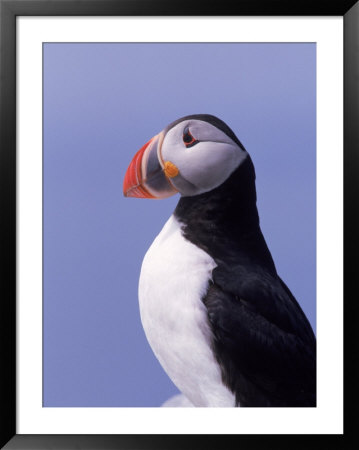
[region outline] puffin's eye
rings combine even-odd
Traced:
[[[191,147],[197,143],[199,142],[199,141],[195,139],[189,130],[189,128],[188,126],[184,129],[183,134],[183,141],[185,145],[187,148]]]

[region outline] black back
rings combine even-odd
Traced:
[[[207,308],[208,318],[213,334],[212,349],[221,368],[223,382],[235,393],[237,404],[244,406],[316,406],[316,344],[314,334],[308,321],[296,300],[277,274],[272,258],[260,229],[256,203],[255,176],[253,164],[249,156],[223,184],[212,191],[191,197],[181,197],[174,214],[183,225],[182,232],[185,238],[208,253],[216,261],[217,267],[213,270],[207,293],[202,300]]]

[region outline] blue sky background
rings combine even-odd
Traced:
[[[50,44],[44,44],[44,406],[158,406],[177,391],[157,361],[146,340],[140,321],[137,292],[141,262],[149,246],[175,208],[178,196],[162,201],[125,199],[122,194],[123,177],[133,154],[150,138],[175,119],[188,114],[207,113],[216,115],[231,127],[251,155],[256,168],[258,203],[261,226],[280,275],[295,295],[315,330],[316,313],[316,221],[316,53],[315,44]]]

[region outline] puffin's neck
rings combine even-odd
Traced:
[[[271,256],[259,226],[259,218],[256,203],[255,174],[253,164],[248,154],[246,159],[222,185],[211,191],[193,197],[181,197],[174,213],[175,217],[182,223],[182,231],[185,238],[211,255],[217,263],[223,263],[251,264],[275,274],[276,270]]]

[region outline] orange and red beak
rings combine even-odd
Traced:
[[[134,156],[125,174],[123,186],[123,192],[126,197],[131,197],[157,199],[165,198],[173,195],[178,192],[175,188],[166,174],[165,166],[161,160],[160,150],[163,138],[163,131],[148,141]]]

